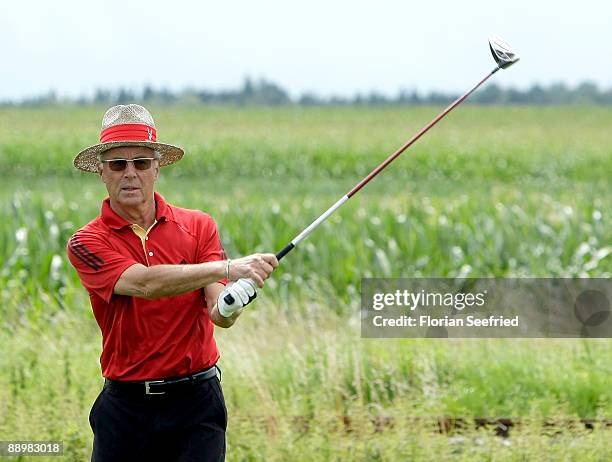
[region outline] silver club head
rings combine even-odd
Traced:
[[[509,45],[500,38],[496,36],[489,37],[489,43],[491,52],[499,68],[504,69],[508,68],[513,64],[520,60],[519,58]]]

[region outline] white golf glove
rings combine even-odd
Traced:
[[[229,283],[219,296],[217,302],[217,308],[222,317],[229,317],[237,311],[241,309],[255,299],[257,295],[255,282],[250,279],[240,279],[235,282]]]

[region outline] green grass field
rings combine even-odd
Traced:
[[[223,383],[229,412],[228,460],[611,460],[612,430],[597,424],[592,431],[562,422],[612,419],[612,343],[608,340],[435,340],[375,340],[359,338],[359,283],[362,277],[446,276],[527,276],[612,277],[612,155],[612,110],[601,108],[540,108],[464,106],[444,120],[287,257],[254,304],[231,330],[216,330],[222,354]],[[42,109],[0,109],[0,320],[0,439],[62,439],[66,445],[65,460],[87,460],[92,443],[87,413],[102,384],[98,360],[102,341],[86,295],[66,257],[65,245],[72,232],[96,216],[106,191],[97,176],[74,171],[71,161],[80,148],[96,143],[103,108],[50,108]],[[171,203],[207,211],[217,220],[225,248],[232,257],[258,251],[277,251],[438,112],[436,107],[370,109],[342,108],[307,109],[153,108],[160,140],[184,146],[188,153],[180,163],[164,169],[157,188]],[[439,417],[519,418],[523,423],[506,438],[496,437],[491,428],[468,428],[440,434],[435,428]]]

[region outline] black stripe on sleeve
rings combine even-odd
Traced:
[[[73,238],[75,243],[78,247],[83,249],[88,255],[98,263],[103,266],[104,262],[104,261],[95,254],[90,251],[84,245],[80,243],[76,237],[75,235]]]
[[[105,262],[95,254],[93,253],[82,244],[78,240],[74,235],[69,242],[69,248],[72,254],[78,258],[85,264],[96,271],[98,271]]]

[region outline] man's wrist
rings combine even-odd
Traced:
[[[225,274],[225,278],[229,280],[231,280],[230,277],[230,273],[231,259],[227,259],[226,261]]]
[[[212,269],[213,276],[216,282],[225,278],[226,270],[226,260],[219,260],[215,261],[202,263],[200,264],[209,267],[209,271]]]
[[[225,267],[227,264],[226,260],[221,260],[214,262],[215,264],[215,276],[216,274],[218,280],[221,279],[225,279]]]
[[[216,310],[213,310],[213,314],[212,318],[211,318],[215,325],[225,328],[231,327],[239,316],[243,310],[243,308],[241,308],[228,315],[228,317],[223,316],[220,311],[218,305],[215,305]]]

